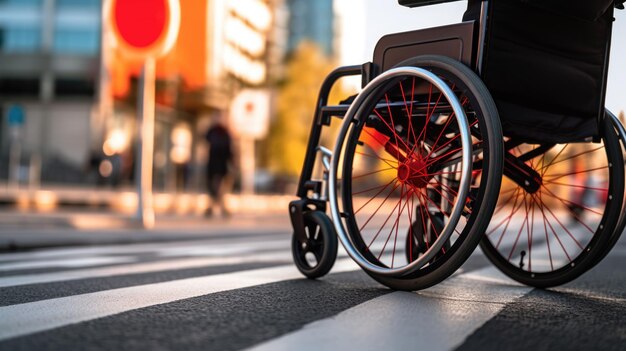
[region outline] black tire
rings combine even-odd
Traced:
[[[393,277],[366,270],[369,275],[379,282],[393,289],[411,291],[427,288],[443,280],[452,274],[467,260],[478,244],[488,224],[496,202],[502,176],[503,148],[501,128],[496,107],[487,89],[478,76],[468,67],[457,61],[444,56],[426,55],[409,59],[397,65],[397,67],[410,66],[422,68],[432,72],[442,79],[455,93],[459,101],[463,102],[474,141],[473,149],[475,158],[481,157],[481,160],[474,160],[473,166],[478,168],[480,175],[475,177],[472,171],[472,188],[467,200],[466,210],[450,239],[448,250],[442,249],[433,260],[418,270],[401,276]],[[346,135],[345,152],[342,168],[343,178],[341,184],[343,213],[348,235],[355,248],[370,262],[376,264],[378,258],[372,254],[362,235],[363,220],[358,220],[352,196],[358,193],[353,187],[352,172],[355,155],[362,127],[357,125]],[[365,111],[377,102],[366,101],[360,109]],[[431,123],[432,118],[427,118],[425,124]],[[441,133],[449,134],[444,126]],[[438,109],[435,104],[433,110]]]
[[[588,143],[564,144],[553,146],[551,153],[535,153],[523,162],[541,175],[541,186],[533,193],[514,183],[503,185],[500,200],[490,226],[480,246],[489,260],[505,274],[518,282],[535,287],[546,288],[564,284],[578,277],[595,265],[610,248],[615,229],[619,222],[624,195],[624,161],[618,138],[610,120],[606,119],[601,123],[602,144]],[[534,148],[523,144],[514,150],[517,156],[528,154]],[[584,183],[577,179],[578,174]]]
[[[602,253],[600,253],[596,259],[594,264],[588,268],[588,270],[603,260],[610,252],[617,242],[621,236],[626,226],[626,209],[623,207],[626,207],[626,192],[625,192],[622,205],[622,209],[620,213],[619,219],[612,234],[608,244]],[[606,118],[611,120],[613,122],[616,134],[619,138],[623,157],[626,152],[626,135],[622,135],[616,123],[621,123],[610,111],[606,110]],[[625,187],[626,190],[626,184]]]
[[[306,245],[301,244],[294,233],[292,236],[292,255],[296,266],[301,273],[309,279],[313,279],[321,277],[327,274],[331,269],[337,257],[338,243],[337,237],[331,221],[325,213],[320,211],[310,211],[304,213],[305,234],[307,237]]]

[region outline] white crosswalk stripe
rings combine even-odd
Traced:
[[[30,261],[35,260],[87,256],[91,257],[95,255],[112,255],[146,253],[157,253],[162,256],[172,256],[175,254],[180,254],[195,253],[205,255],[210,254],[217,255],[227,251],[230,253],[242,253],[265,248],[280,248],[289,249],[289,237],[284,235],[266,237],[254,238],[246,237],[234,239],[188,241],[165,243],[136,244],[116,245],[106,245],[95,247],[65,248],[57,249],[50,249],[31,252],[2,254],[0,256],[0,262],[8,262],[24,260]]]
[[[295,332],[257,346],[251,350],[306,350],[343,349],[376,350],[449,350],[462,343],[465,338],[498,313],[504,306],[529,292],[531,288],[514,284],[509,280],[501,277],[495,268],[490,267],[470,274],[460,274],[452,277],[440,284],[417,293],[395,292],[368,301],[347,310],[334,317],[314,322]],[[483,280],[477,285],[476,279]]]
[[[46,299],[0,307],[0,341],[88,321],[162,304],[238,289],[303,278],[293,265],[288,240],[250,241],[244,240],[208,242],[149,244],[55,250],[17,254],[0,264],[0,269],[8,272],[25,268],[48,267],[57,268],[45,273],[11,275],[0,278],[0,288],[15,288],[21,286],[94,279],[136,274],[149,274],[195,268],[253,263],[284,262],[280,266],[252,269],[145,284]],[[316,321],[299,330],[257,345],[254,350],[351,348],[374,349],[422,348],[435,350],[452,348],[500,311],[507,304],[532,290],[513,283],[492,268],[471,272],[460,272],[437,286],[415,293],[392,292],[347,309],[333,317]],[[331,273],[350,272],[360,270],[340,248],[339,258]],[[64,270],[74,260],[79,268],[81,260],[91,259],[96,267]],[[138,261],[141,255],[149,255],[156,261],[144,262]],[[120,260],[107,262],[106,258],[115,258]]]
[[[110,264],[128,263],[136,260],[132,257],[119,256],[115,257],[83,257],[67,259],[60,259],[48,260],[15,262],[0,264],[0,271],[12,271],[17,270],[32,269],[56,267],[62,268],[65,267],[83,267],[96,266]]]
[[[158,272],[223,265],[229,265],[258,262],[270,262],[281,261],[288,262],[291,258],[291,254],[280,250],[279,252],[257,253],[253,255],[230,257],[211,257],[174,259],[154,262],[131,264],[117,266],[48,273],[19,275],[0,278],[0,287],[6,287],[67,281],[73,280],[135,274]]]
[[[292,258],[289,243],[284,240],[271,240],[267,241],[237,241],[233,243],[204,241],[192,243],[150,244],[54,250],[46,250],[39,252],[17,254],[20,260],[0,263],[0,272],[18,271],[24,269],[49,268],[75,268],[105,265],[113,265],[105,267],[83,269],[65,270],[54,272],[20,274],[0,277],[0,288],[27,285],[126,275],[173,271],[177,270],[251,263],[276,262],[292,263]],[[160,260],[152,262],[140,262],[135,255],[147,253],[152,254]],[[338,254],[339,259],[348,256],[341,248]],[[126,255],[123,256],[106,256],[114,253]],[[72,259],[67,256],[77,256]]]
[[[0,307],[0,340],[10,338],[113,315],[128,311],[214,293],[292,279],[302,278],[300,274],[293,265],[278,267],[199,277],[117,289],[3,307]],[[334,272],[357,270],[357,266],[349,260],[338,261],[334,268]]]

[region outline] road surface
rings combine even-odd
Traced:
[[[287,229],[272,232],[250,227],[233,234],[200,237],[196,240],[55,248],[0,254],[0,350],[112,350],[178,349],[193,350],[344,350],[353,349],[376,350],[562,350],[583,349],[626,350],[626,244],[623,240],[601,264],[572,283],[550,290],[534,289],[514,283],[491,266],[480,252],[476,252],[458,273],[435,287],[414,293],[392,291],[374,282],[342,253],[330,275],[316,281],[304,279],[293,266],[289,247],[290,235]]]

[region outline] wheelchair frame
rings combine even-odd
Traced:
[[[373,61],[358,65],[339,67],[328,75],[320,88],[310,132],[302,170],[298,183],[296,195],[299,199],[289,203],[289,211],[295,239],[304,246],[307,241],[304,217],[305,212],[312,211],[326,212],[329,190],[327,189],[332,152],[319,144],[323,128],[329,126],[333,117],[343,119],[352,103],[341,103],[337,105],[328,105],[329,92],[339,79],[349,76],[361,76],[361,84],[364,88],[379,75],[406,59],[422,54],[436,54],[453,58],[467,65],[481,77],[483,71],[490,12],[489,1],[483,0],[480,5],[480,14],[477,21],[467,21],[451,25],[386,35],[380,39],[374,50]],[[608,72],[610,45],[610,33],[606,43],[602,76],[601,102],[596,121],[600,126],[607,115],[611,118],[622,143],[622,147],[626,147],[626,137],[624,129],[614,115],[605,112],[604,105]],[[523,163],[507,157],[507,161],[513,165],[513,169],[505,164],[503,175],[507,176],[526,190],[536,191],[539,186],[532,175],[534,171]],[[456,0],[398,0],[402,6],[421,6],[448,2]],[[323,178],[318,180],[311,179],[315,165],[320,155],[323,167]],[[505,142],[505,155],[522,141],[512,140]],[[623,227],[626,220],[622,210],[618,226]],[[519,174],[518,169],[526,170],[526,176]],[[461,45],[450,46],[451,41]],[[335,215],[343,215],[335,210]]]
[[[432,29],[444,40],[458,39],[464,42],[469,41],[470,50],[463,53],[457,58],[479,70],[482,65],[483,50],[487,21],[488,1],[482,1],[480,19],[478,23],[470,22],[389,35],[381,38],[374,51],[374,61],[365,63],[361,65],[345,66],[337,68],[326,77],[320,89],[306,150],[304,162],[297,188],[296,196],[301,200],[292,201],[289,206],[290,218],[296,235],[303,243],[306,239],[304,231],[303,213],[308,210],[317,210],[325,212],[327,199],[321,195],[324,191],[322,181],[311,180],[319,148],[319,144],[323,127],[330,125],[332,117],[343,118],[350,105],[346,104],[335,105],[331,106],[327,105],[330,92],[335,83],[343,77],[360,75],[362,79],[361,84],[364,88],[372,79],[383,71],[382,67],[388,68],[405,59],[416,55],[407,56],[404,51],[387,59],[384,54],[388,49],[409,44],[421,44],[426,37],[430,39],[427,44],[433,40]],[[478,28],[478,43],[477,55],[473,58],[473,41],[476,28]],[[444,47],[439,46],[440,53],[447,56],[452,53]],[[451,0],[435,0],[429,1],[423,5],[447,2]]]

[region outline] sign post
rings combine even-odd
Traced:
[[[9,158],[9,175],[8,173],[9,185],[12,187],[17,187],[19,183],[21,158],[21,142],[23,130],[23,126],[25,122],[25,114],[21,105],[11,105],[8,110],[8,121],[10,137]]]
[[[136,219],[140,221],[144,228],[153,228],[155,221],[155,216],[153,206],[153,195],[152,191],[153,181],[153,174],[152,170],[153,166],[154,140],[155,110],[155,59],[150,57],[146,59],[142,68],[140,79],[140,91],[138,92],[139,128],[137,155],[137,161],[135,165],[135,173],[137,176],[137,196],[138,200],[137,204]]]
[[[255,156],[255,140],[263,138],[267,135],[269,123],[270,95],[268,91],[247,89],[240,92],[233,100],[230,110],[230,117],[231,129],[240,136],[241,154],[242,190],[244,194],[254,194]]]
[[[154,145],[155,95],[155,60],[170,50],[176,40],[180,23],[180,6],[178,0],[108,0],[106,7],[106,16],[111,22],[111,28],[117,40],[116,44],[131,58],[137,59],[143,62],[138,94],[138,144],[135,165],[136,169],[137,197],[138,201],[137,205],[136,218],[144,228],[153,228],[155,221],[152,192],[152,176]]]

